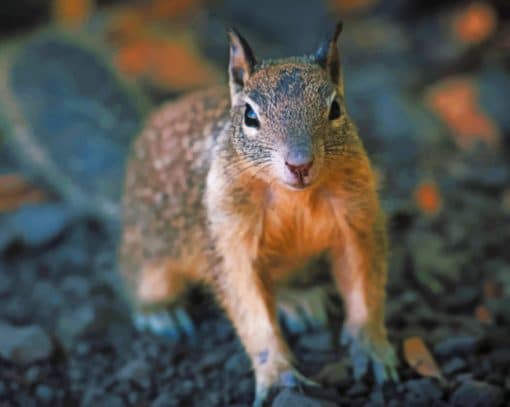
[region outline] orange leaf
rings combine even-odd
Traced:
[[[453,28],[454,32],[459,39],[464,42],[474,44],[479,43],[486,39],[495,30],[496,22],[496,16],[494,10],[490,5],[479,2],[476,2],[471,4],[466,8],[460,11],[453,21]]]
[[[371,8],[377,4],[378,0],[330,0],[330,5],[332,9],[340,13],[350,13],[348,12],[354,13],[359,12],[366,11]]]
[[[485,281],[483,285],[483,289],[484,297],[488,299],[501,298],[503,294],[503,291],[501,285],[500,285],[496,282],[492,280],[487,280],[489,281]]]
[[[441,380],[443,379],[440,369],[422,339],[418,337],[410,337],[405,340],[403,345],[404,351],[404,356],[408,364],[418,373],[423,376],[437,378]]]
[[[107,26],[107,32],[108,38],[113,40],[116,43],[120,43],[141,37],[145,30],[145,22],[141,13],[137,10],[133,8],[124,8],[126,9],[121,9],[115,13],[113,15]]]
[[[498,143],[500,135],[499,130],[494,122],[483,111],[478,102],[478,91],[473,80],[466,77],[453,77],[440,82],[427,91],[425,98],[427,103],[446,124],[452,130],[456,143],[463,148],[473,147],[476,141],[480,141],[490,146],[494,146]]]
[[[93,0],[53,0],[53,11],[55,19],[62,24],[74,27],[79,26],[86,22],[92,13],[93,9]]]
[[[431,181],[424,181],[419,185],[415,191],[414,196],[415,201],[417,206],[423,213],[431,215],[438,213],[442,206],[441,192],[435,182]]]
[[[478,320],[483,323],[487,324],[491,324],[493,321],[492,314],[485,306],[481,305],[475,309],[475,315]]]
[[[12,211],[27,203],[36,203],[48,200],[47,194],[43,191],[35,187],[18,174],[8,174],[0,176],[0,211]]]
[[[158,18],[180,18],[191,15],[197,11],[202,5],[202,0],[153,0],[150,6],[150,10],[153,17]]]
[[[145,77],[159,85],[180,91],[211,85],[219,80],[219,76],[214,66],[201,56],[191,39],[158,37],[154,36],[130,42],[119,49],[116,60],[119,69],[128,74]]]

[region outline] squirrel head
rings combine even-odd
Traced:
[[[271,182],[278,180],[291,189],[304,189],[318,181],[328,164],[337,159],[342,154],[345,140],[353,125],[347,115],[344,102],[343,84],[337,42],[343,26],[338,22],[332,35],[320,45],[314,55],[258,62],[246,40],[233,29],[228,32],[230,43],[229,82],[231,98],[232,143],[237,153],[248,165],[255,167],[257,176]]]

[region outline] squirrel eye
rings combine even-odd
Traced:
[[[340,107],[337,101],[336,100],[332,100],[334,101],[332,102],[329,114],[329,120],[333,120],[338,119],[341,115]]]
[[[244,116],[245,125],[249,127],[258,128],[260,125],[257,115],[250,105],[246,103],[246,106]]]

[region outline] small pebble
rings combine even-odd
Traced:
[[[462,356],[466,356],[474,352],[480,340],[472,336],[463,335],[465,336],[456,336],[448,338],[444,340],[437,344],[434,348],[434,353],[441,357]]]
[[[54,390],[46,385],[41,384],[36,387],[35,392],[37,398],[42,401],[46,403],[50,402],[54,397]]]
[[[423,378],[419,379],[408,380],[406,383],[405,381],[405,386],[408,391],[406,398],[409,399],[413,399],[416,403],[419,399],[425,402],[430,402],[438,400],[442,397],[443,393],[442,389],[436,383],[433,379],[429,378]]]
[[[0,397],[2,397],[6,396],[8,391],[7,387],[4,382],[0,382]]]
[[[331,402],[312,398],[300,393],[294,391],[290,389],[286,388],[280,392],[274,400],[271,406],[274,407],[287,407],[291,406],[310,407],[333,407],[336,405]]]
[[[41,376],[41,369],[37,366],[31,366],[25,373],[25,379],[28,384],[33,384],[39,380]]]
[[[54,346],[49,336],[40,326],[36,325],[24,326],[20,327],[0,322],[0,356],[17,364],[28,364],[49,358],[53,354]]]
[[[317,351],[317,352],[324,351],[328,351],[332,349],[332,342],[331,333],[327,331],[321,331],[303,335],[298,340],[299,345],[308,350]]]
[[[487,383],[475,381],[466,381],[457,388],[450,398],[451,405],[457,407],[472,407],[495,406],[499,406],[503,401],[503,390],[496,386]]]
[[[179,406],[179,398],[176,397],[173,393],[169,392],[163,392],[158,395],[156,399],[152,402],[151,407],[175,407]]]
[[[348,389],[346,394],[351,397],[356,397],[361,396],[367,394],[369,390],[367,386],[362,382],[356,382],[355,384]]]
[[[463,370],[467,367],[467,363],[464,360],[457,357],[454,357],[454,358],[450,360],[445,364],[442,366],[442,370],[444,374],[449,375],[451,375],[459,372]]]

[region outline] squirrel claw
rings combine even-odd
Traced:
[[[147,331],[159,336],[162,336],[169,339],[173,342],[177,342],[184,336],[191,340],[194,340],[196,336],[195,328],[193,323],[187,312],[182,307],[178,307],[171,310],[162,310],[155,312],[151,312],[147,313],[139,312],[134,316],[133,321],[136,328],[140,331]]]
[[[394,349],[388,341],[385,341],[381,344],[375,344],[362,329],[356,336],[344,328],[341,337],[341,344],[349,346],[349,352],[353,368],[354,380],[359,381],[368,371],[371,368],[374,379],[378,385],[382,385],[388,381],[398,382],[399,378],[396,368],[398,361]]]

